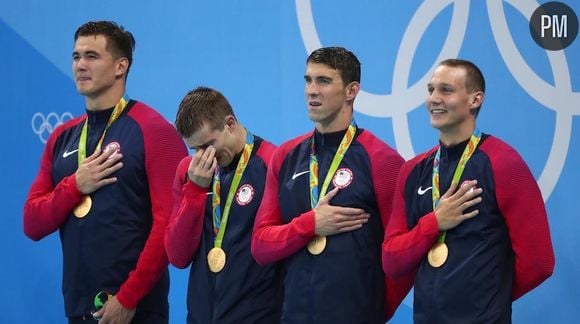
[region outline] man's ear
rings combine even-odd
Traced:
[[[129,67],[129,62],[127,58],[126,57],[122,57],[117,60],[116,72],[116,76],[119,77],[123,77],[121,76],[126,75]]]
[[[358,93],[360,90],[360,83],[356,81],[351,82],[347,87],[346,85],[346,100],[349,101],[353,101],[356,97]]]
[[[484,92],[479,90],[480,91],[476,91],[470,95],[470,109],[475,109],[481,107],[481,104],[482,106],[484,100],[485,94]]]
[[[224,124],[225,126],[230,132],[234,130],[237,125],[237,119],[232,115],[227,115],[224,119]]]

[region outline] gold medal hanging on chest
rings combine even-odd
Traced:
[[[75,217],[80,218],[84,218],[90,212],[92,205],[92,201],[91,196],[87,195],[83,197],[83,198],[79,204],[75,206],[74,210],[73,208],[73,213]]]
[[[312,210],[316,207],[320,198],[326,195],[327,191],[332,179],[335,175],[338,168],[353,140],[356,134],[357,128],[353,120],[347,129],[334,155],[322,186],[321,190],[319,192],[319,172],[318,159],[315,153],[315,133],[313,133],[311,140],[311,148],[309,166],[309,181],[310,203]],[[327,243],[327,237],[316,235],[307,245],[307,250],[313,255],[319,255],[325,250]]]
[[[246,131],[246,142],[236,168],[228,193],[223,214],[221,212],[221,190],[220,171],[219,167],[215,170],[212,188],[212,217],[213,231],[216,235],[214,242],[214,247],[208,252],[207,261],[209,269],[214,273],[222,271],[226,263],[226,252],[222,249],[222,245],[228,221],[233,200],[245,170],[249,162],[254,145],[254,136],[248,131]]]
[[[437,268],[441,267],[446,261],[449,253],[447,245],[443,242],[438,242],[433,245],[429,251],[427,256],[428,260],[429,263],[432,267]]]
[[[218,247],[214,247],[208,252],[207,259],[209,269],[214,273],[217,273],[221,271],[224,267],[226,262],[226,255],[223,249],[222,249]]]
[[[482,136],[481,132],[477,129],[475,129],[464,149],[460,159],[454,171],[451,184],[459,184],[460,180],[468,161],[474,153]],[[441,267],[445,263],[448,258],[449,252],[448,248],[445,242],[447,231],[440,231],[436,243],[432,246],[427,255],[428,262],[432,267],[437,268]],[[440,145],[434,157],[432,179],[432,191],[433,211],[436,210],[440,200],[441,195],[440,190],[440,173],[439,168],[441,161],[441,145]]]
[[[309,252],[313,255],[317,255],[321,254],[324,250],[326,246],[327,240],[326,236],[318,236],[318,235],[308,243],[307,248]]]
[[[115,106],[99,140],[95,149],[95,151],[99,151],[105,136],[108,130],[111,126],[119,117],[127,105],[129,100],[124,97],[123,96]],[[86,118],[80,135],[77,158],[78,166],[81,166],[82,162],[86,159],[87,151],[88,122],[88,116]],[[92,207],[92,199],[90,195],[86,195],[77,206],[74,207],[73,212],[74,216],[78,218],[83,218],[87,216]]]

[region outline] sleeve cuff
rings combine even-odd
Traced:
[[[420,230],[421,228],[421,233],[425,236],[432,236],[436,237],[439,233],[438,227],[438,223],[435,214],[435,212],[431,212],[425,216],[420,219],[419,222],[421,225]]]
[[[74,173],[73,174],[64,179],[61,183],[67,187],[67,192],[70,192],[73,197],[79,201],[80,201],[83,196],[85,196],[85,194],[80,191],[76,183],[76,177]]]
[[[121,291],[118,292],[116,296],[117,299],[122,306],[127,309],[134,309],[136,308],[139,301],[134,298],[132,298],[125,293],[124,292],[121,286]]]
[[[208,192],[209,188],[200,187],[200,186],[189,180],[187,180],[185,184],[183,186],[183,191],[187,193],[196,194],[204,194]]]
[[[299,232],[308,237],[313,237],[315,234],[315,214],[314,210],[307,211],[309,212],[304,213],[299,217],[297,219],[296,227]]]

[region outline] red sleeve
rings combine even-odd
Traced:
[[[269,168],[271,163],[271,160],[273,156],[276,149],[276,146],[271,143],[264,140],[263,140],[260,145],[257,152],[256,151],[256,156],[260,158],[265,164],[267,168]]]
[[[150,234],[140,255],[135,269],[129,273],[129,277],[121,286],[116,298],[124,307],[132,309],[136,307],[138,303],[153,287],[167,268],[168,261],[164,246],[164,237],[167,223],[171,213],[172,201],[172,184],[178,163],[187,155],[187,150],[183,141],[172,125],[156,112],[150,109],[146,110],[137,110],[135,105],[129,113],[142,127],[145,151],[145,166],[149,185],[150,197],[152,208],[153,222]]]
[[[544,203],[538,186],[531,172],[523,160],[515,150],[496,138],[491,137],[482,144],[480,149],[490,157],[493,172],[497,201],[500,210],[505,219],[515,256],[515,272],[512,293],[512,300],[519,298],[540,284],[553,274],[555,260]]]
[[[438,235],[438,226],[434,211],[420,218],[418,223],[410,232],[407,223],[407,219],[404,193],[407,177],[416,164],[423,159],[429,152],[412,159],[404,164],[398,178],[393,200],[393,208],[389,222],[385,234],[382,253],[383,268],[387,276],[397,278],[415,273],[418,266],[436,240]]]
[[[23,215],[23,221],[24,233],[33,240],[37,241],[59,229],[66,220],[72,210],[81,200],[84,195],[79,191],[76,185],[75,174],[66,177],[61,181],[55,187],[52,182],[52,165],[54,145],[57,139],[65,129],[78,124],[82,119],[79,117],[56,129],[51,135],[46,145],[41,159],[41,163],[39,171],[30,189],[24,206]]]
[[[257,214],[252,237],[251,252],[254,258],[258,263],[263,265],[287,258],[303,248],[314,236],[315,229],[314,218],[314,211],[311,210],[298,216],[293,218],[291,222],[287,224],[283,224],[281,217],[281,213],[278,198],[278,176],[282,162],[288,152],[309,135],[305,135],[285,144],[275,151],[269,169],[268,167],[264,196]]]
[[[368,132],[364,132],[359,136],[358,140],[365,148],[370,158],[373,183],[374,191],[380,214],[383,227],[385,231],[392,211],[392,204],[396,181],[400,169],[405,160],[394,150]],[[414,274],[411,274],[404,277],[393,279],[385,276],[385,313],[387,320],[391,318],[397,308],[408,293],[412,286]]]
[[[190,181],[187,177],[187,171],[192,157],[186,157],[180,163],[177,170],[173,185],[174,203],[173,211],[166,231],[165,242],[165,246],[170,263],[179,268],[186,268],[191,262],[198,249],[202,234],[206,205],[207,195],[209,188],[203,188]]]

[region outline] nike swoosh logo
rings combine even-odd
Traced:
[[[297,173],[295,172],[292,176],[292,180],[294,180],[298,177],[309,172],[309,170],[305,171]]]
[[[428,191],[432,189],[432,187],[428,187],[424,189],[422,189],[422,186],[420,186],[417,191],[418,195],[423,195]]]
[[[75,149],[75,150],[68,152],[70,151],[66,150],[65,151],[62,156],[64,158],[66,158],[71,155],[78,151],[78,149]]]

